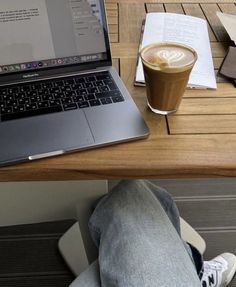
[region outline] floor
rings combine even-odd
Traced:
[[[57,244],[60,237],[69,227],[73,225],[74,220],[64,220],[55,222],[14,226],[4,227],[0,227],[0,252],[1,256],[0,265],[0,287],[68,287],[71,282],[73,281],[74,277],[70,270],[67,267],[58,251]]]

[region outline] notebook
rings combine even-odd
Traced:
[[[112,65],[104,2],[103,0],[1,0],[0,7],[0,130],[1,137],[0,146],[0,166],[58,155],[69,152],[147,137],[149,130],[122,81]]]
[[[196,17],[172,13],[161,13],[156,12],[152,13],[147,13],[145,21],[141,30],[140,49],[145,46],[157,42],[174,42],[187,45],[195,49],[198,55],[198,59],[194,66],[189,78],[188,87],[202,89],[215,89],[217,88],[210,44],[206,20]],[[139,57],[137,65],[137,69],[135,79],[135,85],[145,85],[144,75],[141,61]]]

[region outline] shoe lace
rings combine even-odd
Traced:
[[[215,260],[213,261],[209,261],[211,262],[205,261],[204,264],[204,273],[210,273],[212,269],[213,270],[219,271],[222,270],[222,263]]]
[[[215,260],[213,261],[204,261],[204,269],[202,279],[201,277],[202,286],[211,286],[209,282],[210,282],[210,277],[212,280],[212,276],[216,276],[212,274],[215,273],[217,273],[222,270],[222,263],[219,262]]]

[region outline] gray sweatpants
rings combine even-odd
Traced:
[[[99,249],[99,258],[72,283],[69,287],[176,287],[202,287],[199,279],[189,251],[179,236],[180,230],[179,217],[178,210],[170,195],[164,190],[148,181],[137,180],[135,181],[123,181],[119,184],[107,195],[99,202],[90,219],[89,225],[92,238]]]

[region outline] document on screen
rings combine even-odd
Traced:
[[[0,15],[0,65],[7,65],[13,63],[19,63],[33,61],[36,59],[45,59],[45,54],[49,58],[55,58],[55,54],[54,49],[50,27],[47,11],[46,2],[45,0],[23,0],[19,1],[15,0],[1,0]]]

